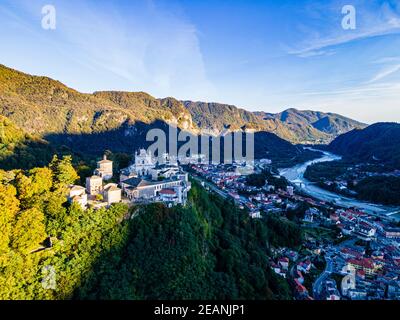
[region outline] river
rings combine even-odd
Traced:
[[[280,174],[289,180],[289,181],[298,185],[301,183],[301,189],[306,193],[313,197],[323,201],[336,203],[337,205],[348,208],[353,207],[359,208],[359,209],[368,213],[375,213],[383,216],[399,210],[399,208],[374,204],[343,196],[323,189],[304,178],[304,174],[308,166],[315,163],[333,161],[342,159],[341,157],[331,153],[323,151],[320,152],[324,152],[322,157],[290,168],[281,169]],[[390,217],[397,220],[400,220],[400,213],[390,216]],[[308,149],[312,150],[314,149],[309,148]],[[320,150],[313,150],[316,151],[320,151]]]

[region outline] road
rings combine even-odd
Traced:
[[[220,189],[211,183],[202,178],[201,178],[197,176],[191,175],[191,177],[200,183],[204,183],[204,185],[208,187],[208,188],[216,193],[225,199],[229,197],[228,193]]]
[[[332,250],[331,251],[332,247],[327,247],[326,250],[326,257],[325,255],[326,265],[325,270],[321,273],[319,277],[314,281],[313,286],[313,296],[316,300],[320,299],[320,295],[324,281],[334,272],[334,266],[332,257],[332,253],[337,252],[341,250],[341,248],[347,247],[353,245],[358,240],[356,239],[351,239],[344,241],[333,248],[335,248],[336,249]]]
[[[326,279],[332,274],[333,270],[333,264],[332,260],[329,256],[325,256],[326,264],[325,270],[324,270],[314,283],[313,286],[313,295],[314,299],[319,300],[322,289],[322,286]]]

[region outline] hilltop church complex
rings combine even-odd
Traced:
[[[114,203],[125,202],[142,203],[161,202],[170,207],[177,204],[185,204],[191,185],[188,178],[188,173],[184,172],[176,160],[171,158],[168,154],[164,154],[162,163],[156,160],[150,153],[143,149],[135,154],[135,159],[133,164],[127,168],[121,170],[118,183],[109,182],[113,177],[113,162],[105,156],[98,163],[93,175],[86,178],[86,186],[71,185],[69,190],[68,201],[78,203],[84,210],[88,207],[99,208],[108,206]]]
[[[121,170],[120,183],[124,194],[130,201],[160,201],[166,203],[170,206],[176,204],[185,204],[187,199],[187,195],[191,187],[188,177],[188,173],[184,172],[178,164],[175,158],[173,159],[167,154],[162,155],[163,163],[159,163],[151,154],[142,149],[135,155],[135,163],[126,169]]]

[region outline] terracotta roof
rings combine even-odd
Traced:
[[[158,193],[168,195],[175,195],[176,193],[174,190],[170,189],[163,189]]]
[[[370,259],[365,258],[361,259],[349,259],[348,262],[352,264],[360,266],[367,269],[374,269],[374,264],[372,260]]]

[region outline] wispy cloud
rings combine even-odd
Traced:
[[[54,1],[57,12],[57,25],[55,42],[51,50],[62,50],[69,60],[73,60],[75,56],[79,57],[79,63],[87,70],[104,71],[103,74],[107,74],[122,83],[127,90],[134,91],[144,90],[158,96],[194,97],[198,98],[214,90],[212,85],[207,76],[204,60],[196,27],[178,10],[158,6],[156,2],[152,1],[133,2],[127,7],[123,8],[108,2],[85,2],[73,0],[68,2]],[[33,16],[37,14],[41,1],[33,1],[28,3],[24,1],[18,1],[19,5]]]
[[[345,88],[340,88],[335,90],[327,91],[310,91],[301,93],[301,95],[308,96],[342,96],[342,97],[346,96],[347,98],[352,97],[365,97],[366,94],[378,96],[382,96],[382,94],[389,95],[394,95],[398,96],[400,88],[400,83],[394,82],[385,82],[387,83],[375,84],[369,84],[359,85],[351,87]]]
[[[320,22],[330,25],[320,31],[315,29],[311,32],[306,31],[312,37],[306,37],[306,39],[297,45],[297,48],[288,51],[288,54],[303,57],[310,57],[322,55],[331,55],[332,51],[334,47],[365,39],[395,34],[400,34],[400,15],[396,10],[384,3],[378,8],[369,9],[365,4],[362,6],[356,6],[357,12],[357,26],[356,30],[342,30],[340,21],[341,17],[337,5],[333,6],[330,14],[331,20],[327,19],[326,15],[322,16],[325,20]],[[309,30],[313,27],[302,26],[303,30]],[[327,10],[326,5],[322,10]]]
[[[378,72],[369,82],[370,83],[376,82],[385,78],[399,71],[400,71],[400,64],[395,64],[397,65],[393,65],[386,67]]]
[[[321,56],[331,56],[336,54],[336,51],[334,50],[308,50],[304,51],[295,53],[292,54],[296,54],[299,57],[303,58],[307,58]]]

